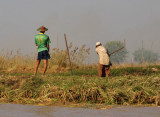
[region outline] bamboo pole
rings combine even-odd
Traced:
[[[126,40],[124,40],[124,44],[123,47],[110,53],[108,54],[111,55],[116,52],[120,51],[121,49],[125,48],[126,42]]]
[[[66,36],[66,34],[64,34],[65,41],[67,50],[67,52],[69,60],[70,67],[71,73],[71,75],[73,75],[71,62],[69,52],[67,41]]]

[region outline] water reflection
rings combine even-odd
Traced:
[[[43,106],[35,106],[27,105],[9,104],[0,104],[0,117],[160,117],[160,108],[158,107],[135,107],[137,108],[131,107],[118,107],[106,110],[89,109],[79,108],[69,108],[61,107]]]

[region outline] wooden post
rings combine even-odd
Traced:
[[[71,75],[73,75],[71,62],[69,52],[67,41],[66,36],[66,34],[64,34],[65,41],[67,50],[67,52],[69,60],[70,67],[71,73]]]

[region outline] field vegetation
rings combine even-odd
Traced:
[[[14,55],[12,51],[6,54],[1,54],[0,59],[0,103],[9,103],[32,104],[55,105],[63,104],[61,105],[74,104],[100,104],[108,106],[109,105],[145,105],[147,104],[156,106],[160,106],[160,67],[158,64],[150,65],[152,64],[138,65],[124,65],[124,64],[112,66],[111,69],[111,77],[107,78],[101,78],[97,76],[97,64],[93,65],[86,65],[83,63],[86,57],[89,53],[89,48],[85,49],[85,45],[79,48],[78,47],[72,48],[72,46],[70,43],[70,51],[73,69],[73,75],[70,74],[67,56],[66,51],[64,50],[55,49],[50,53],[53,60],[51,58],[46,76],[42,76],[40,72],[36,77],[33,76],[34,64],[37,56],[22,56],[18,51]],[[43,68],[42,64],[39,71]]]

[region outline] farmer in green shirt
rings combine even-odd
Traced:
[[[46,30],[47,31],[48,29],[46,27],[42,26],[36,30],[41,32],[35,36],[35,43],[37,47],[38,45],[38,53],[37,60],[35,68],[34,75],[34,77],[37,73],[38,68],[41,61],[42,58],[44,62],[44,64],[43,74],[44,76],[47,68],[48,63],[48,59],[50,59],[49,50],[49,45],[50,41],[49,36],[44,34]]]

